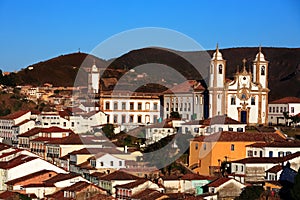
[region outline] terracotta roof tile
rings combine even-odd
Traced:
[[[272,133],[268,132],[264,133],[265,132],[239,132],[227,131],[223,131],[221,132],[217,132],[207,136],[199,136],[194,138],[193,141],[206,142],[217,142],[215,141],[224,142],[237,142],[241,141],[246,142],[266,142],[274,140],[275,141],[286,141],[276,133]]]
[[[195,80],[188,80],[184,82],[175,86],[168,90],[162,93],[167,94],[185,93],[191,93],[194,91],[192,90],[204,91],[205,89],[200,83]]]
[[[155,200],[161,198],[161,197],[166,195],[167,194],[162,194],[162,193],[156,190],[152,189],[145,189],[141,191],[135,194],[134,194],[130,197],[131,199],[148,200]]]
[[[300,98],[294,97],[283,97],[285,98],[278,99],[271,102],[268,104],[280,104],[295,103],[300,103]]]
[[[0,119],[2,119],[11,120],[16,119],[28,113],[29,112],[31,111],[24,111],[20,110],[22,111],[18,111],[5,116],[1,116]]]
[[[297,153],[292,154],[282,157],[254,157],[246,158],[234,161],[232,162],[235,163],[241,163],[245,164],[250,163],[281,163],[292,159],[298,157],[300,157],[300,152],[295,152]]]
[[[117,171],[116,171],[107,175],[102,177],[101,180],[111,181],[112,180],[136,180],[140,178],[138,177],[133,175],[119,170]]]
[[[1,193],[0,194],[0,199],[8,199],[18,196],[18,193],[10,191],[5,191]]]
[[[211,187],[218,187],[230,180],[231,180],[231,178],[227,178],[224,177],[220,178],[219,178],[213,181],[212,182],[207,184],[206,186]]]
[[[72,134],[68,136],[63,138],[60,140],[56,141],[52,141],[47,144],[67,144],[71,145],[76,144],[97,144],[102,143],[98,141],[104,139],[104,137],[99,137],[91,135],[86,135]]]
[[[197,174],[196,174],[189,173],[184,175],[180,178],[183,180],[214,180],[215,178],[207,176],[205,176]]]
[[[266,172],[273,173],[277,173],[282,170],[282,166],[280,165],[276,165],[271,168],[267,170],[266,171]]]
[[[149,180],[141,178],[139,179],[136,180],[136,181],[120,185],[117,185],[114,187],[118,188],[131,189],[136,187],[148,181],[149,181]]]
[[[33,157],[25,155],[21,155],[13,159],[8,162],[0,162],[0,168],[3,169],[10,169],[25,163],[28,162],[32,161],[33,160],[38,159],[38,157]]]
[[[256,143],[249,145],[246,146],[252,147],[256,147],[260,148],[265,147],[300,147],[300,141],[290,140],[292,141],[282,141],[278,142],[276,141],[268,143]]]
[[[61,173],[59,174],[58,174],[55,176],[45,181],[44,180],[44,184],[48,186],[53,185],[58,182],[65,180],[71,179],[77,177],[81,176],[79,175],[81,174],[71,173],[65,174]]]
[[[33,120],[27,119],[23,121],[13,126],[13,127],[17,127],[25,124]]]
[[[43,170],[30,174],[27,175],[16,179],[11,180],[5,183],[8,185],[16,185],[14,184],[18,183],[22,181],[31,179],[37,176],[39,176],[50,173],[50,172],[53,173],[57,174],[56,172],[49,170],[45,170],[47,169]]]
[[[11,148],[12,146],[2,143],[0,143],[0,151],[1,151]]]

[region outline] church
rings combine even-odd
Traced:
[[[218,45],[214,53],[210,65],[209,84],[208,88],[209,92],[209,118],[218,115],[225,115],[236,120],[249,125],[267,124],[268,116],[268,94],[270,90],[268,88],[268,62],[265,58],[260,46],[258,52],[253,62],[252,69],[252,73],[246,69],[246,59],[243,60],[243,67],[241,71],[238,69],[234,76],[234,80],[229,80],[225,78],[226,68],[226,60],[224,60],[222,54],[219,50]]]

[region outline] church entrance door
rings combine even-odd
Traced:
[[[247,124],[247,111],[241,111],[240,116],[241,114],[241,118],[239,119],[241,119],[241,123],[243,123]]]

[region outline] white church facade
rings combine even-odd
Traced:
[[[209,117],[220,115],[226,115],[229,117],[246,124],[252,125],[263,124],[267,124],[268,118],[268,95],[269,91],[268,86],[268,61],[266,61],[260,47],[253,63],[252,68],[253,68],[252,73],[246,70],[246,59],[243,60],[243,67],[242,71],[237,70],[234,77],[234,80],[227,81],[225,77],[226,69],[226,60],[224,60],[222,55],[217,46],[216,52],[213,54],[213,58],[211,60],[209,82],[208,91],[209,89]]]

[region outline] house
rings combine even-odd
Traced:
[[[160,191],[153,189],[148,189],[148,188],[143,190],[139,192],[138,192],[130,197],[131,200],[154,200],[169,199],[169,196],[166,194],[160,192]]]
[[[98,111],[100,110],[100,104],[97,102],[81,102],[79,106],[77,107],[79,108],[85,111],[85,112]]]
[[[297,153],[292,154],[282,157],[253,157],[232,161],[231,166],[231,171],[235,178],[239,180],[240,175],[245,178],[240,181],[245,183],[258,182],[263,182],[266,180],[273,180],[277,181],[279,178],[278,174],[283,169],[279,168],[289,163],[291,169],[298,170],[300,166],[300,152],[295,152]]]
[[[221,116],[214,116],[214,117],[202,120],[195,120],[187,122],[182,124],[182,133],[190,133],[194,136],[206,135],[211,134],[216,132],[225,131],[245,132],[245,130],[246,124],[244,124],[225,115]]]
[[[203,93],[205,89],[201,84],[201,83],[195,80],[189,80],[177,85],[168,90],[163,93],[163,100],[164,104],[163,111],[163,118],[165,119],[170,117],[172,112],[177,112],[181,114],[181,118],[187,120],[200,120],[204,119],[204,97]]]
[[[243,58],[243,67],[241,71],[238,68],[234,76],[234,80],[226,80],[225,73],[226,75],[226,60],[224,60],[222,54],[217,46],[216,50],[212,57],[210,65],[208,89],[209,93],[209,117],[226,114],[229,117],[240,122],[253,125],[260,124],[267,124],[268,120],[268,94],[270,90],[268,88],[268,63],[260,47],[252,65],[252,73],[246,69],[247,60]]]
[[[78,200],[82,199],[87,199],[92,197],[100,193],[101,194],[106,195],[106,193],[104,190],[97,186],[93,184],[84,181],[80,181],[75,183],[70,186],[63,188],[60,190],[52,194],[44,196],[49,200],[53,200],[62,199],[60,200],[69,199],[78,199]]]
[[[12,144],[17,145],[18,141],[17,136],[20,134],[33,128],[34,124],[30,119],[31,115],[31,111],[25,111],[21,111],[15,112],[5,116],[1,116],[0,119],[0,137],[6,140]]]
[[[197,174],[188,173],[188,174],[183,175],[180,179],[181,185],[180,183],[181,192],[184,193],[188,193],[196,195],[200,195],[204,193],[203,190],[203,186],[213,181],[216,178],[205,176],[204,176]]]
[[[116,185],[120,185],[129,183],[133,182],[138,179],[140,178],[138,177],[133,175],[119,170],[114,172],[113,172],[104,176],[99,179],[99,186],[104,189],[110,194],[114,196],[116,192],[115,187]]]
[[[140,125],[146,125],[150,123],[156,123],[160,117],[160,101],[159,94],[151,93],[135,92],[127,91],[115,90],[112,92],[100,92],[100,104],[103,108],[103,112],[107,114],[107,123],[119,125],[121,126],[121,130],[127,131]]]
[[[107,144],[107,138],[105,137],[90,135],[86,135],[72,134],[66,137],[65,137],[60,140],[46,142],[46,159],[57,164],[58,164],[59,158],[64,156],[73,151],[78,150],[85,148],[94,148],[98,147],[99,148],[103,148],[111,144]]]
[[[290,115],[292,116],[297,114],[300,113],[300,98],[294,97],[283,97],[285,98],[278,99],[273,101],[269,103],[269,111],[268,120],[269,124],[285,125],[291,122],[290,120],[285,119],[284,114],[282,113],[287,112],[289,116]]]
[[[281,157],[295,153],[299,151],[300,151],[300,141],[294,140],[288,140],[286,141],[279,141],[281,142],[272,141],[261,143],[257,142],[246,146],[247,156],[248,157]]]
[[[213,198],[214,200],[221,199],[233,199],[239,196],[242,191],[243,188],[245,188],[245,185],[241,183],[234,179],[230,178],[221,177],[203,186],[203,189],[205,193],[213,194],[209,196],[214,196],[214,194],[217,194],[217,198]]]
[[[159,187],[158,185],[149,180],[145,179],[138,179],[133,182],[125,184],[115,186],[116,190],[116,195],[115,195],[117,199],[132,199],[132,196],[146,189],[154,189],[163,193],[164,189]]]
[[[146,145],[149,145],[154,143],[157,142],[163,138],[167,137],[167,136],[176,134],[176,129],[174,128],[171,120],[164,120],[160,123],[156,123],[151,125],[145,126],[145,133]],[[130,135],[130,132],[129,133]]]
[[[0,162],[0,172],[2,175],[0,178],[0,190],[5,190],[7,187],[5,183],[5,182],[19,178],[26,175],[30,174],[46,169],[54,171],[58,173],[66,173],[66,171],[42,159],[38,157],[35,157],[27,155],[20,155],[8,161],[4,161]]]
[[[242,159],[246,157],[246,146],[255,143],[260,142],[264,142],[269,140],[278,141],[285,141],[285,138],[281,135],[277,133],[263,132],[242,132],[222,131],[210,135],[204,136],[200,136],[193,138],[190,142],[189,166],[194,172],[198,172],[202,175],[210,176],[220,172],[219,169],[221,165],[221,162]]]

